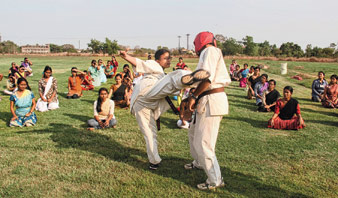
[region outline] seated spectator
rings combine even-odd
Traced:
[[[108,97],[108,90],[105,88],[100,88],[99,92],[99,96],[97,100],[94,103],[94,119],[92,119],[88,120],[88,126],[89,126],[88,130],[101,129],[113,127],[114,129],[116,126],[117,122],[114,115],[114,101],[110,100]]]
[[[270,112],[270,111],[274,112],[275,110],[276,101],[277,101],[280,96],[280,93],[275,89],[276,83],[276,81],[272,79],[270,80],[269,81],[269,85],[268,89],[265,93],[263,99],[263,105],[261,106],[259,106],[258,111],[263,112]]]
[[[254,74],[254,71],[255,67],[253,66],[251,66],[249,70],[249,72],[247,76],[247,80],[248,79]]]
[[[254,70],[254,74],[249,78],[247,82],[248,84],[248,94],[247,98],[250,99],[252,99],[255,94],[254,93],[254,88],[256,83],[260,81],[260,71],[259,67],[255,67]]]
[[[238,64],[237,65],[236,60],[232,60],[232,64],[230,64],[229,69],[229,73],[231,77],[234,71],[235,71],[236,67]]]
[[[37,121],[37,118],[34,112],[34,111],[36,104],[35,100],[34,95],[31,91],[31,90],[27,81],[25,78],[19,78],[17,82],[18,88],[18,90],[13,93],[10,97],[10,109],[13,116],[10,121],[9,126],[12,127],[20,127],[27,126],[27,127],[35,125]],[[14,111],[14,107],[16,108]]]
[[[117,74],[116,71],[117,73],[118,63],[116,59],[115,56],[112,56],[111,64],[113,67],[114,76]]]
[[[127,84],[122,83],[122,76],[121,74],[117,74],[115,77],[115,79],[116,83],[112,85],[109,92],[109,97],[107,98],[111,98],[114,102],[117,107],[119,107],[123,108],[128,107],[130,103],[129,99],[126,95]]]
[[[86,70],[82,71],[85,73],[83,77],[81,87],[82,85],[82,90],[92,90],[94,89],[94,85],[92,83],[92,79],[89,72]]]
[[[21,66],[24,66],[25,70],[27,76],[33,76],[33,72],[31,66],[34,64],[26,57],[25,57],[23,62],[22,62]]]
[[[98,62],[98,66],[100,66],[100,73],[101,83],[105,83],[107,82],[107,78],[105,73],[106,67],[101,59],[99,59]]]
[[[110,60],[108,60],[105,68],[105,74],[107,78],[113,78],[115,74],[114,70],[114,66],[112,64]]]
[[[132,81],[133,79],[133,75],[130,69],[128,64],[125,64],[123,67],[123,71],[121,72],[120,73],[122,77],[122,79],[126,77],[129,77]]]
[[[240,77],[240,82],[239,86],[242,87],[246,87],[247,81],[247,76],[249,72],[248,65],[249,64],[244,64],[244,69],[241,69],[240,71],[241,79]]]
[[[133,81],[129,78],[128,77],[123,79],[123,84],[127,85],[126,86],[125,93],[126,106],[129,107],[130,105],[131,97],[133,90]]]
[[[338,86],[337,82],[338,76],[334,74],[330,78],[330,83],[325,88],[323,96],[322,104],[324,107],[331,108],[338,108]]]
[[[239,81],[241,79],[240,66],[241,65],[236,65],[235,71],[234,69],[233,72],[231,76],[231,80],[234,81]]]
[[[13,75],[11,76],[15,76],[15,73],[20,71],[19,70],[19,69],[15,62],[13,62],[12,61],[11,66],[9,69],[8,76]]]
[[[93,87],[101,86],[101,72],[100,65],[97,65],[96,60],[92,60],[91,65],[88,70],[89,73],[92,78],[93,83],[91,83],[95,86]]]
[[[177,123],[177,126],[180,128],[188,129],[190,125],[190,123],[193,119],[193,112],[189,111],[188,106],[188,104],[189,96],[190,95],[194,93],[195,89],[196,88],[192,88],[189,90],[189,94],[185,99],[183,99],[180,105],[180,111],[179,118],[180,118]]]
[[[59,103],[57,95],[58,88],[57,84],[57,80],[52,76],[52,68],[48,66],[45,66],[43,74],[43,78],[40,80],[38,85],[39,89],[39,93],[40,97],[37,102],[36,106],[36,110],[42,112],[48,111],[49,110],[53,110],[59,108]]]
[[[175,69],[175,70],[179,69],[183,69],[185,65],[184,61],[183,63],[183,58],[181,57],[179,57],[179,62],[176,64]]]
[[[81,85],[82,83],[82,79],[85,74],[85,73],[78,70],[76,69],[78,68],[74,67],[71,70],[72,76],[69,77],[68,82],[68,93],[66,98],[68,99],[72,98],[74,99],[78,98],[82,96],[82,89]],[[79,73],[81,74],[78,74]]]
[[[290,86],[286,86],[283,90],[283,98],[278,100],[277,101],[275,109],[275,112],[272,118],[269,120],[268,125],[269,128],[278,129],[285,129],[290,130],[295,129],[297,130],[305,127],[305,124],[303,119],[301,115],[300,108],[297,100],[291,97],[293,93],[293,88]]]
[[[324,97],[324,92],[325,88],[328,84],[326,80],[324,79],[325,75],[323,71],[319,71],[321,72],[318,72],[318,79],[314,80],[312,84],[312,101],[317,102],[321,102]]]
[[[266,74],[262,74],[260,80],[261,78],[261,81],[256,83],[254,88],[254,92],[256,99],[256,105],[258,106],[262,106],[263,104],[263,97],[266,90],[268,89],[269,83],[267,83],[268,77],[268,75]]]
[[[19,71],[15,73],[15,78],[17,79],[22,78],[26,78],[27,76],[27,72],[26,74],[24,66],[21,65],[19,68]]]
[[[7,89],[4,90],[4,93],[8,95],[12,95],[14,91],[16,91],[17,90],[16,85],[16,78],[12,75],[11,74],[8,78],[7,83]]]

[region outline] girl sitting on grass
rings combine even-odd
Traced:
[[[94,103],[94,119],[92,119],[88,120],[88,126],[89,126],[88,130],[100,129],[113,127],[114,129],[116,126],[117,122],[114,115],[114,106],[115,108],[114,102],[108,98],[108,90],[105,88],[100,88],[99,92],[99,96],[97,100]]]
[[[18,88],[18,90],[13,93],[10,97],[10,109],[13,116],[10,121],[9,127],[15,127],[32,126],[36,124],[37,120],[37,118],[34,112],[34,111],[36,104],[34,96],[34,94],[32,93],[27,81],[25,78],[19,78],[17,82]],[[16,107],[15,111],[14,107]]]
[[[84,72],[80,71],[75,67],[74,66],[71,70],[71,72],[72,76],[69,77],[68,82],[68,93],[66,98],[68,99],[72,98],[74,99],[78,98],[82,96],[82,89],[81,85],[82,83],[82,79],[85,74]],[[77,73],[79,72],[80,74]]]

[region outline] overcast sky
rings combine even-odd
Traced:
[[[126,45],[132,47],[137,46],[155,48],[160,45],[175,49],[178,45],[178,35],[182,36],[181,41],[181,46],[187,46],[186,34],[191,34],[189,47],[191,48],[195,35],[201,31],[208,31],[241,40],[247,35],[253,36],[255,42],[262,42],[266,40],[278,46],[284,42],[293,42],[299,44],[304,49],[307,44],[313,44],[311,46],[328,47],[330,43],[338,43],[338,0],[209,0],[125,0],[121,1],[115,0],[0,0],[0,33],[3,40],[11,40],[20,45],[31,44],[44,44],[48,43],[63,44],[69,43],[78,47],[80,42],[81,48],[86,48],[89,41],[93,38],[103,41],[105,37],[117,40],[119,44]]]

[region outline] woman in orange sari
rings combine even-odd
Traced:
[[[74,99],[78,98],[82,96],[82,89],[81,85],[82,83],[82,78],[85,74],[85,73],[80,71],[75,67],[74,66],[71,70],[72,76],[69,77],[68,82],[68,93],[66,98],[68,99],[72,98]],[[79,73],[81,74],[78,74]]]
[[[322,104],[324,107],[331,108],[338,108],[338,86],[337,82],[338,76],[334,74],[334,75],[331,76],[330,79],[331,80],[328,86],[325,87],[323,97]]]

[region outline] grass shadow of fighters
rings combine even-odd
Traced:
[[[185,163],[189,163],[191,159],[189,159],[173,156],[169,154],[161,154],[163,160],[159,169],[155,171],[148,170],[148,162],[141,161],[134,156],[140,156],[144,159],[148,158],[146,152],[141,150],[125,146],[115,141],[112,137],[86,130],[75,128],[70,125],[57,123],[51,123],[48,130],[44,129],[21,132],[18,133],[52,133],[51,140],[57,143],[56,147],[61,148],[72,148],[90,152],[104,156],[108,159],[120,162],[125,163],[138,169],[142,169],[161,176],[174,179],[182,182],[194,188],[195,188],[197,183],[205,182],[206,176],[203,170],[186,170],[182,167]],[[221,167],[224,179],[227,184],[226,188],[221,188],[214,192],[215,195],[224,195],[225,192],[233,192],[251,197],[254,189],[254,194],[259,194],[261,198],[265,193],[267,198],[271,194],[283,197],[308,197],[304,195],[284,190],[278,187],[265,184],[257,177],[233,171],[227,168]]]

